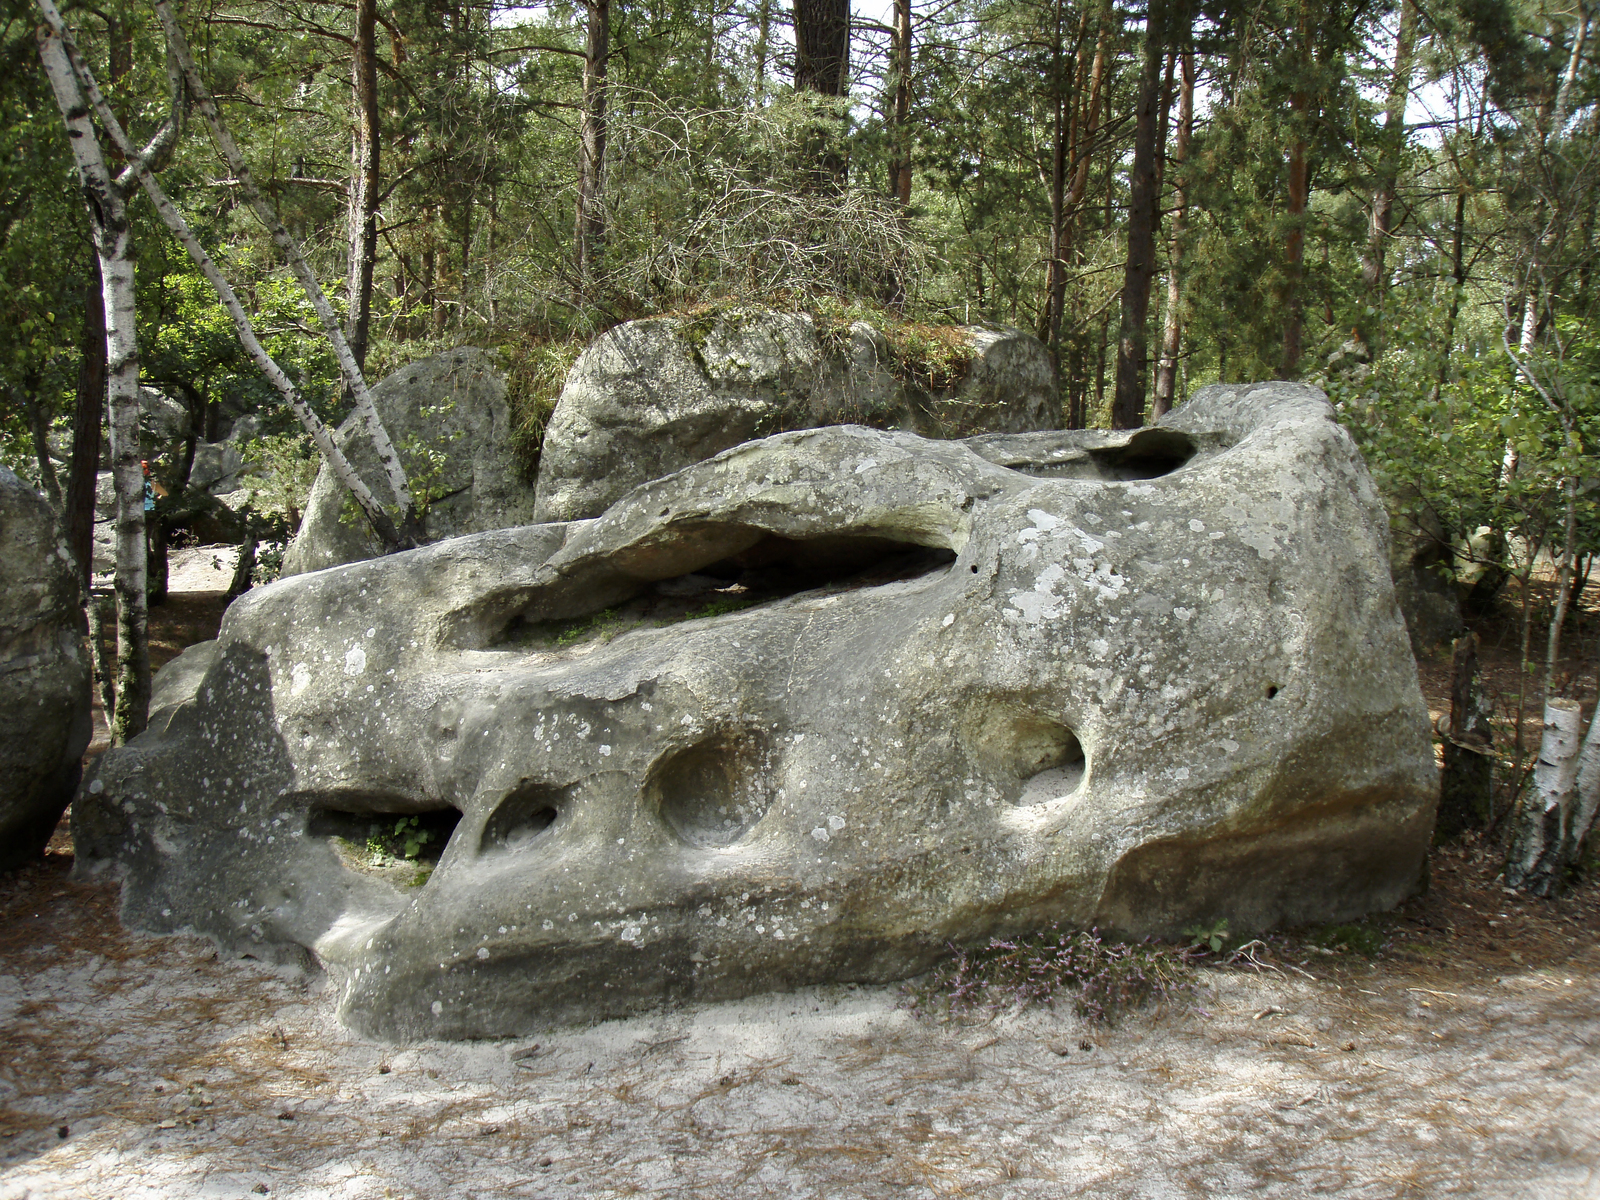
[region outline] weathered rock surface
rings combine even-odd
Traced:
[[[732,446],[781,431],[853,422],[947,438],[981,433],[1055,429],[1060,423],[1051,361],[1043,343],[1020,330],[965,327],[949,331],[953,378],[931,378],[899,362],[882,334],[863,321],[838,334],[820,332],[810,314],[735,308],[709,318],[661,317],[624,323],[598,338],[575,363],[547,427],[540,462],[535,520],[547,522],[595,517],[635,486],[710,457]]]
[[[0,467],[0,712],[5,715],[0,727],[0,870],[9,869],[40,854],[71,798],[81,773],[81,759],[90,737],[90,682],[77,580],[70,553],[50,510],[34,490],[5,467]]]
[[[426,518],[430,535],[437,538],[524,524],[533,518],[533,492],[512,449],[504,378],[486,351],[461,347],[409,365],[390,375],[372,389],[376,407],[408,470],[414,491],[431,499]],[[381,549],[343,487],[326,468],[318,471],[300,528],[284,555],[282,574],[287,576],[371,558]],[[364,430],[353,417],[338,429],[338,441],[371,487],[382,488],[384,479]]]
[[[195,929],[257,954],[309,954],[335,974],[344,1020],[383,1038],[495,1036],[682,999],[724,997],[824,980],[886,980],[922,970],[945,946],[1057,922],[1144,934],[1227,918],[1235,931],[1342,918],[1395,904],[1415,885],[1429,838],[1437,783],[1424,706],[1387,570],[1388,520],[1355,448],[1314,388],[1275,384],[1206,388],[1155,429],[1129,434],[1041,433],[944,442],[850,426],[777,434],[637,488],[596,520],[497,530],[267,586],[234,603],[217,644],[192,650],[161,678],[158,721],[134,744],[106,755],[73,806],[79,862],[124,872],[124,919],[145,930]],[[446,843],[431,876],[366,857],[361,839],[400,824]]]

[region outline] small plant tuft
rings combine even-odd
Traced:
[[[392,830],[385,831],[382,826],[374,825],[369,833],[365,848],[368,856],[375,861],[387,859],[416,860],[426,844],[434,839],[434,831],[423,826],[420,816],[413,815],[399,818],[394,824]]]
[[[1355,952],[1369,958],[1377,957],[1387,948],[1388,940],[1382,930],[1371,925],[1362,923],[1325,926],[1308,939],[1311,944],[1328,951],[1339,952]]]
[[[1104,940],[1098,930],[1072,931],[1057,929],[1010,939],[994,939],[979,949],[952,949],[951,959],[903,988],[904,1005],[919,1015],[947,1019],[984,1011],[995,1012],[1069,998],[1077,1015],[1096,1023],[1113,1023],[1125,1013],[1152,1003],[1172,1000],[1191,991],[1190,970],[1184,950],[1150,941],[1127,943]]]
[[[1225,918],[1208,925],[1198,924],[1183,930],[1183,935],[1191,939],[1190,947],[1200,949],[1208,949],[1213,953],[1220,953],[1224,945],[1229,939],[1229,921]]]

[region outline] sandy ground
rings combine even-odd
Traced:
[[[0,1199],[195,1197],[708,1197],[1369,1197],[1600,1198],[1600,881],[1548,903],[1504,894],[1491,853],[1468,846],[1436,854],[1429,893],[1371,924],[1386,947],[1374,957],[1317,948],[1317,930],[1274,939],[1250,962],[1199,970],[1193,1000],[1133,1015],[1112,1028],[1085,1025],[1063,1005],[950,1025],[911,1016],[894,988],[834,987],[662,1013],[507,1042],[389,1046],[360,1042],[336,1024],[320,979],[219,956],[205,941],[131,935],[117,925],[115,885],[71,879],[70,841],[62,831],[44,862],[0,881]],[[161,619],[198,625],[218,606],[200,595]]]
[[[681,1010],[510,1042],[389,1046],[359,1042],[337,1026],[316,979],[223,959],[201,940],[129,936],[114,921],[114,887],[69,880],[65,858],[55,856],[5,886],[0,954],[0,1197],[588,1197],[655,1196],[778,1197],[1091,1196],[1600,1197],[1600,898],[1593,887],[1553,905],[1496,899],[1488,865],[1457,856],[1430,894],[1382,927],[1393,946],[1375,960],[1278,942],[1272,969],[1204,969],[1194,1003],[1137,1015],[1108,1030],[1048,1008],[955,1026],[912,1017],[894,989],[838,987]]]

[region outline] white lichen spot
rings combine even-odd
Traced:
[[[291,671],[291,695],[297,695],[308,687],[311,681],[311,672],[306,663],[296,663]]]
[[[487,960],[489,957],[489,952],[487,948],[480,946],[476,952],[476,957],[480,960]]]
[[[435,1000],[430,1007],[432,1014],[437,1017],[442,1014],[443,1007],[442,1002]]]
[[[344,673],[348,676],[358,676],[363,673],[366,667],[366,654],[364,648],[358,644],[353,646],[347,651],[344,661]]]
[[[1197,533],[1201,533],[1206,531],[1206,527],[1204,523],[1197,519],[1189,519],[1188,526],[1190,530]]]
[[[831,840],[830,835],[827,829],[820,826],[812,828],[810,835],[820,843],[825,843]]]

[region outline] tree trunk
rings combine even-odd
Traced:
[[[1447,311],[1438,376],[1435,391],[1441,389],[1448,380],[1453,351],[1453,345],[1465,281],[1464,238],[1466,188],[1464,183],[1458,183],[1452,231],[1452,291]]]
[[[349,268],[347,283],[348,310],[344,330],[355,363],[364,370],[370,331],[370,315],[378,235],[378,202],[380,191],[380,153],[381,131],[377,92],[376,35],[377,20],[376,0],[358,0],[352,74],[355,116],[348,221]]]
[[[1391,75],[1373,190],[1367,246],[1362,261],[1362,273],[1371,311],[1380,312],[1387,285],[1385,264],[1387,243],[1391,233],[1393,209],[1401,155],[1405,144],[1405,109],[1410,94],[1418,21],[1417,0],[1402,0],[1395,52],[1395,65]],[[1380,329],[1361,329],[1362,340],[1376,352],[1380,350]]]
[[[1109,26],[1108,13],[1102,12],[1092,65],[1086,64],[1086,41],[1090,15],[1087,8],[1081,18],[1077,41],[1074,95],[1068,96],[1057,86],[1051,185],[1051,253],[1047,267],[1045,308],[1040,320],[1040,337],[1050,347],[1059,375],[1061,331],[1065,315],[1069,260],[1073,251],[1077,213],[1087,187],[1092,145],[1098,126]],[[1058,38],[1062,2],[1057,1]],[[1088,69],[1087,87],[1083,78],[1086,65]]]
[[[65,529],[69,547],[76,560],[86,596],[93,573],[93,531],[105,404],[106,380],[106,346],[104,310],[98,256],[91,258],[92,277],[84,287],[85,311],[77,385],[72,448],[65,504]]]
[[[138,348],[136,328],[133,253],[124,192],[109,172],[60,33],[59,13],[54,24],[48,21],[38,29],[41,59],[68,131],[99,260],[106,325],[108,401],[111,418],[111,458],[116,495],[115,536],[116,554],[115,591],[118,603],[117,700],[111,727],[113,744],[121,745],[143,731],[147,722],[150,691],[147,619],[144,483],[139,440]]]
[[[583,77],[575,240],[575,268],[580,287],[587,291],[602,260],[606,233],[603,188],[606,146],[607,66],[609,51],[609,0],[586,0],[587,30]]]
[[[891,194],[900,205],[909,206],[912,186],[911,141],[910,114],[911,110],[912,34],[911,0],[894,0],[894,32],[891,53],[892,58],[893,112],[892,140],[894,156],[890,166]]]
[[[106,625],[108,612],[114,615],[114,599],[109,595],[96,591],[88,592],[87,621],[92,675],[99,692],[108,729],[114,719],[116,702],[114,672],[107,659],[106,648]]]
[[[1452,840],[1468,830],[1485,828],[1491,819],[1493,766],[1492,706],[1481,690],[1476,635],[1469,633],[1454,643],[1450,725],[1443,749],[1443,765],[1435,839],[1441,842]]]
[[[1181,75],[1176,141],[1172,158],[1174,191],[1169,258],[1168,290],[1161,359],[1156,381],[1153,414],[1156,419],[1172,410],[1175,398],[1177,368],[1182,336],[1181,300],[1183,241],[1187,221],[1188,189],[1183,170],[1187,160],[1193,125],[1194,57],[1192,48],[1185,48],[1180,55]]]
[[[845,94],[848,72],[850,17],[849,0],[794,0],[793,11],[796,49],[794,73],[795,90],[814,92],[824,96],[841,97]]]
[[[1558,698],[1546,700],[1543,735],[1538,760],[1516,815],[1517,824],[1506,863],[1505,885],[1541,896],[1552,896],[1563,885],[1566,865],[1562,857],[1564,847],[1572,842],[1580,766],[1581,708],[1576,701]]]
[[[1155,264],[1155,235],[1159,224],[1158,131],[1169,0],[1150,0],[1135,120],[1134,154],[1130,174],[1130,199],[1127,226],[1127,251],[1117,349],[1116,381],[1111,418],[1113,429],[1133,429],[1143,424],[1148,358],[1146,323]]]
[[[1298,378],[1302,353],[1303,325],[1303,286],[1305,223],[1309,194],[1308,148],[1299,126],[1309,107],[1309,95],[1297,91],[1291,98],[1291,108],[1298,119],[1291,137],[1288,161],[1288,229],[1285,244],[1284,325],[1283,329],[1282,376],[1286,379]]]
[[[808,92],[824,98],[844,98],[847,89],[850,34],[850,0],[793,0],[795,45],[794,80],[796,92]],[[815,189],[843,191],[847,181],[847,163],[842,146],[842,133],[849,118],[842,103],[817,105],[816,124],[809,132],[801,152],[804,169]]]
[[[116,569],[114,588],[117,600],[117,705],[111,728],[113,745],[123,745],[146,728],[151,681],[148,647],[147,555],[143,468],[140,454],[138,349],[135,327],[135,295],[132,244],[122,198],[110,205],[101,197],[103,213],[99,244],[106,316],[108,393],[111,463],[116,499],[114,531]]]
[[[754,97],[758,107],[764,103],[766,95],[769,48],[769,37],[772,14],[773,0],[759,0],[757,12],[757,36],[754,49],[755,61]]]

